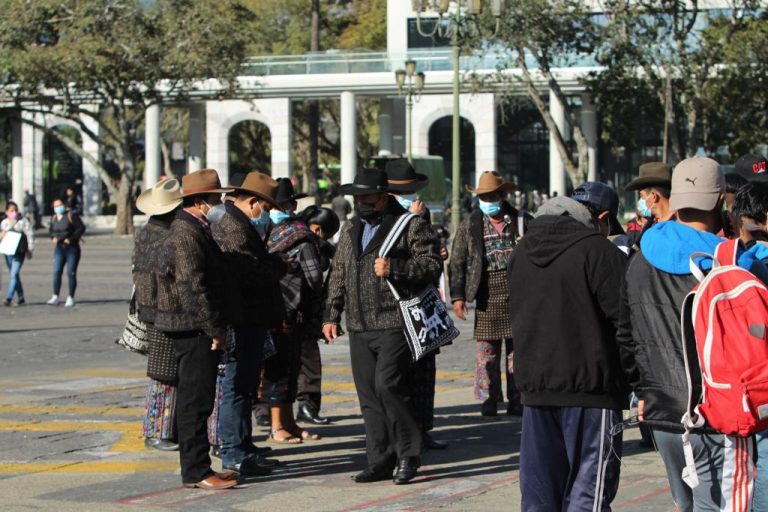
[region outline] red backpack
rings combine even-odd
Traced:
[[[768,428],[768,287],[752,273],[736,265],[737,257],[743,247],[738,239],[724,241],[718,245],[714,256],[697,253],[691,256],[691,270],[700,282],[684,299],[682,310],[683,351],[689,383],[689,405],[683,420],[686,430],[703,426],[705,421],[712,428],[726,435],[748,436]],[[701,401],[692,409],[693,388],[686,334],[694,333],[702,383]],[[713,259],[712,270],[705,276],[693,260],[702,256]]]

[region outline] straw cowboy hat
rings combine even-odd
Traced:
[[[639,177],[627,184],[625,188],[626,191],[640,190],[654,186],[659,186],[670,187],[672,173],[671,168],[668,164],[661,162],[651,162],[640,165],[639,170]]]
[[[150,188],[142,192],[136,201],[136,207],[142,212],[151,216],[169,213],[182,204],[183,199],[179,182],[175,179],[165,179],[158,182]]]
[[[391,161],[386,164],[385,171],[388,177],[388,190],[395,193],[402,192],[415,192],[425,187],[428,183],[428,176],[417,173],[411,163],[407,159],[403,158]]]
[[[182,193],[183,197],[231,192],[233,188],[222,188],[217,171],[213,169],[203,169],[189,174],[182,177]]]
[[[516,185],[510,182],[505,182],[501,175],[495,171],[486,171],[481,174],[478,183],[477,188],[473,188],[468,185],[465,185],[466,189],[469,193],[480,195],[495,192],[500,190],[504,192],[512,192],[517,189]]]
[[[278,182],[269,176],[261,172],[253,171],[248,173],[240,186],[234,188],[235,191],[251,195],[268,202],[272,205],[278,208],[278,203],[275,199],[278,188]]]

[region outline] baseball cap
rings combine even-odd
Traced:
[[[725,193],[726,189],[724,174],[715,160],[705,157],[693,157],[680,161],[675,168],[672,175],[670,205],[670,210],[679,210],[689,208],[704,211],[713,211],[721,195]]]
[[[602,182],[585,182],[575,189],[570,198],[583,203],[589,203],[601,211],[610,211],[609,219],[611,230],[611,235],[624,232],[623,231],[617,217],[619,202],[618,194],[613,188]]]
[[[740,157],[736,162],[733,170],[738,174],[749,180],[768,181],[768,160],[764,157],[760,155],[751,154],[747,154]]]

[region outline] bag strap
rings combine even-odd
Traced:
[[[416,214],[411,213],[407,213],[400,216],[388,234],[379,251],[379,257],[384,258],[394,246],[411,220],[416,217]],[[401,301],[400,296],[390,279],[385,279],[396,301]]]
[[[517,221],[517,227],[518,235],[519,237],[523,237],[525,232],[525,211],[521,209],[522,210],[518,210]]]
[[[704,280],[705,276],[704,272],[695,261],[698,258],[711,259],[713,263],[712,264],[712,268],[716,268],[720,265],[717,258],[710,254],[702,252],[695,252],[690,255],[689,260],[689,268],[691,272],[697,280],[697,281],[701,282]]]
[[[742,243],[740,239],[729,239],[717,245],[715,252],[715,259],[723,266],[732,266],[737,264],[739,251]]]

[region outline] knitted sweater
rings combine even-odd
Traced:
[[[156,271],[159,265],[158,256],[162,253],[161,248],[170,231],[170,224],[151,216],[148,223],[135,234],[134,249],[132,259],[133,280],[135,288],[135,298],[139,319],[146,323],[154,323],[157,306],[157,290]]]
[[[385,279],[374,275],[374,263],[378,256],[378,251],[398,217],[407,212],[392,197],[381,220],[381,225],[365,250],[361,252],[362,222],[356,216],[342,231],[334,259],[329,281],[327,306],[323,323],[340,323],[342,312],[346,310],[347,331],[358,332],[402,328],[397,302],[391,292]],[[439,242],[430,225],[420,217],[409,221],[408,227],[389,253],[390,263],[390,278],[402,297],[414,297],[438,279],[442,270],[442,261],[439,254]]]

